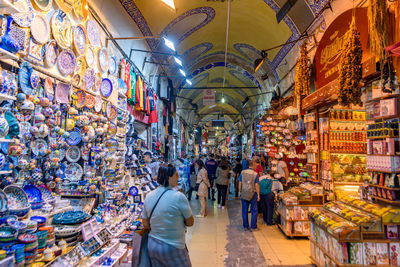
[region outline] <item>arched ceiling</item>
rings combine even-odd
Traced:
[[[119,0],[141,31],[144,36],[166,36],[175,43],[176,50],[183,60],[185,71],[192,82],[193,86],[188,86],[183,78],[179,77],[179,70],[175,64],[169,64],[166,71],[178,88],[178,105],[186,109],[197,109],[180,114],[191,124],[201,123],[212,118],[218,113],[231,114],[224,117],[233,122],[237,121],[239,117],[256,116],[257,107],[269,101],[271,97],[271,93],[261,94],[274,90],[265,84],[275,84],[280,81],[277,69],[287,54],[293,47],[294,43],[277,48],[268,52],[267,64],[262,65],[263,72],[268,74],[269,83],[264,82],[265,77],[261,77],[255,73],[253,68],[254,60],[260,57],[260,51],[295,40],[308,28],[316,15],[324,7],[328,0],[299,0],[284,19],[278,24],[276,17],[276,13],[287,0],[231,0],[231,11],[227,57],[225,87],[240,87],[240,89],[233,89],[216,90],[216,106],[203,106],[202,99],[204,90],[191,89],[191,87],[221,87],[223,83],[225,60],[225,48],[228,0],[174,0],[176,10],[171,9],[160,0]],[[146,39],[151,51],[168,51],[163,44],[162,39]],[[247,105],[243,108],[243,102],[247,96],[252,96]],[[225,103],[220,102],[223,94],[225,98]],[[168,62],[166,57],[160,59]],[[242,87],[256,87],[247,89]]]

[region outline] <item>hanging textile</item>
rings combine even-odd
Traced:
[[[139,110],[142,111],[144,110],[144,83],[143,79],[140,79],[140,83],[139,87],[140,91],[139,89],[140,99]]]
[[[136,91],[136,82],[137,78],[136,77],[136,73],[132,70],[134,69],[130,69],[130,83],[129,81],[130,86],[128,87],[127,98],[128,98],[127,101],[130,105],[135,105],[136,101],[135,99]]]
[[[130,73],[130,67],[129,63],[124,60],[122,61],[123,67],[123,77],[121,72],[121,79],[123,79],[128,89],[128,93],[129,92],[130,84],[130,78],[131,80]]]
[[[152,123],[156,123],[158,122],[157,105],[156,106],[157,97],[155,93],[153,92],[151,92],[152,94],[150,105],[150,115],[149,122]]]
[[[135,101],[136,106],[138,106],[137,108],[139,111],[140,101],[140,91],[141,77],[139,76],[137,76],[136,86]]]
[[[150,115],[150,103],[149,94],[149,90],[146,90],[146,113],[149,117]]]
[[[163,112],[163,124],[166,128],[167,120],[167,112],[165,104],[164,103]]]

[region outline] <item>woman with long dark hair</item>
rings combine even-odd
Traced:
[[[227,160],[223,159],[217,169],[216,174],[217,179],[216,180],[216,184],[218,192],[218,198],[217,196],[218,204],[218,208],[220,208],[224,209],[225,207],[226,198],[230,177],[230,171],[229,166]]]
[[[157,178],[160,187],[148,194],[144,202],[144,207],[142,215],[144,228],[150,230],[148,244],[148,251],[152,266],[169,266],[173,267],[178,266],[190,267],[191,263],[185,242],[185,233],[186,227],[191,227],[194,223],[191,209],[188,200],[184,194],[174,189],[178,184],[179,175],[174,165],[169,164],[160,166]]]
[[[196,217],[205,217],[207,214],[207,206],[208,188],[210,187],[210,183],[208,177],[207,171],[204,162],[201,160],[197,160],[195,164],[198,170],[197,179],[197,184],[199,184],[198,192],[197,194],[200,200],[201,206],[201,210],[199,215],[196,215]]]

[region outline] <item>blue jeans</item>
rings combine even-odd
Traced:
[[[250,201],[242,200],[244,199],[241,200],[242,204],[242,211],[243,227],[247,229],[249,228],[248,214],[249,204],[251,207],[251,229],[256,229],[257,227],[257,192],[256,194],[255,192],[253,197]]]

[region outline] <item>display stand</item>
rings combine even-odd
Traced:
[[[339,201],[334,201],[325,205],[323,209],[314,211],[309,213],[309,217],[311,222],[311,232],[310,237],[311,247],[311,258],[314,264],[318,266],[364,266],[389,265],[395,262],[399,262],[400,252],[399,230],[400,222],[400,209],[382,206],[350,197],[346,197]]]
[[[287,237],[308,237],[310,232],[310,228],[309,224],[308,213],[319,207],[323,206],[325,202],[325,194],[311,194],[314,192],[305,189],[304,187],[296,187],[291,189],[287,192],[283,194],[279,195],[278,207],[276,212],[280,217],[280,224],[277,225]]]

